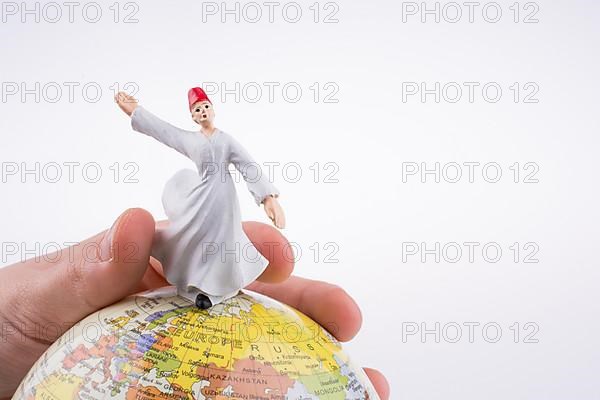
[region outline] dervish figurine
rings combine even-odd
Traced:
[[[172,148],[192,160],[196,165],[197,171],[186,169],[178,171],[166,182],[162,196],[162,203],[169,222],[167,226],[156,230],[153,245],[152,256],[161,262],[167,281],[177,287],[178,294],[192,301],[199,309],[207,309],[238,294],[239,290],[258,278],[267,267],[268,261],[255,247],[243,231],[239,204],[233,179],[229,170],[230,163],[239,171],[256,203],[263,206],[267,215],[280,230],[285,226],[284,212],[278,201],[279,192],[242,145],[230,135],[214,126],[215,112],[211,101],[202,88],[196,87],[189,90],[188,100],[191,117],[201,128],[197,131],[190,131],[178,128],[162,120],[138,104],[137,100],[121,91],[114,98],[121,109],[130,116],[133,130],[147,135]]]

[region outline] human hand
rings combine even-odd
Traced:
[[[275,197],[271,196],[267,196],[263,202],[264,208],[267,215],[271,220],[276,227],[280,229],[285,229],[285,215],[283,210],[278,201]]]
[[[0,324],[2,334],[0,342],[0,359],[3,363],[0,373],[0,399],[9,398],[35,362],[57,338],[86,316],[120,300],[128,295],[169,285],[163,275],[161,265],[150,254],[156,224],[148,212],[141,209],[130,209],[121,215],[109,230],[98,234],[74,246],[38,259],[32,259],[0,269]],[[360,329],[362,318],[358,306],[343,289],[329,284],[290,276],[293,270],[293,263],[285,253],[288,243],[281,233],[272,227],[256,222],[244,222],[244,231],[257,248],[269,261],[268,268],[248,289],[262,293],[295,307],[323,325],[337,327],[332,333],[341,341],[350,340]],[[389,400],[389,387],[383,375],[376,370],[365,369],[382,399]]]
[[[115,100],[121,109],[123,111],[129,116],[131,116],[133,112],[138,106],[138,101],[133,97],[124,92],[120,91],[115,96]]]

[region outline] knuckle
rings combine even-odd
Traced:
[[[72,262],[68,263],[65,282],[67,286],[66,290],[70,294],[70,298],[75,302],[79,302],[80,307],[82,302],[85,308],[92,310],[96,309],[96,305],[91,302],[90,298],[87,294],[87,289],[86,285],[87,281],[86,276],[86,269],[89,267],[84,257],[79,257]]]

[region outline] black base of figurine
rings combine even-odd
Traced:
[[[208,309],[212,307],[212,303],[209,298],[205,295],[201,293],[199,293],[196,298],[195,303],[196,307],[200,308],[200,309],[204,310]]]

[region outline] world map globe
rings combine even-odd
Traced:
[[[305,400],[379,400],[378,395],[363,370],[355,366],[332,335],[301,312],[267,297],[250,291],[242,291],[236,296],[207,310],[200,310],[189,301],[177,295],[176,289],[171,286],[134,295],[88,316],[74,326],[56,341],[35,364],[21,383],[13,398],[31,400],[101,399],[150,400],[162,399],[179,400],[264,400],[268,399]]]

